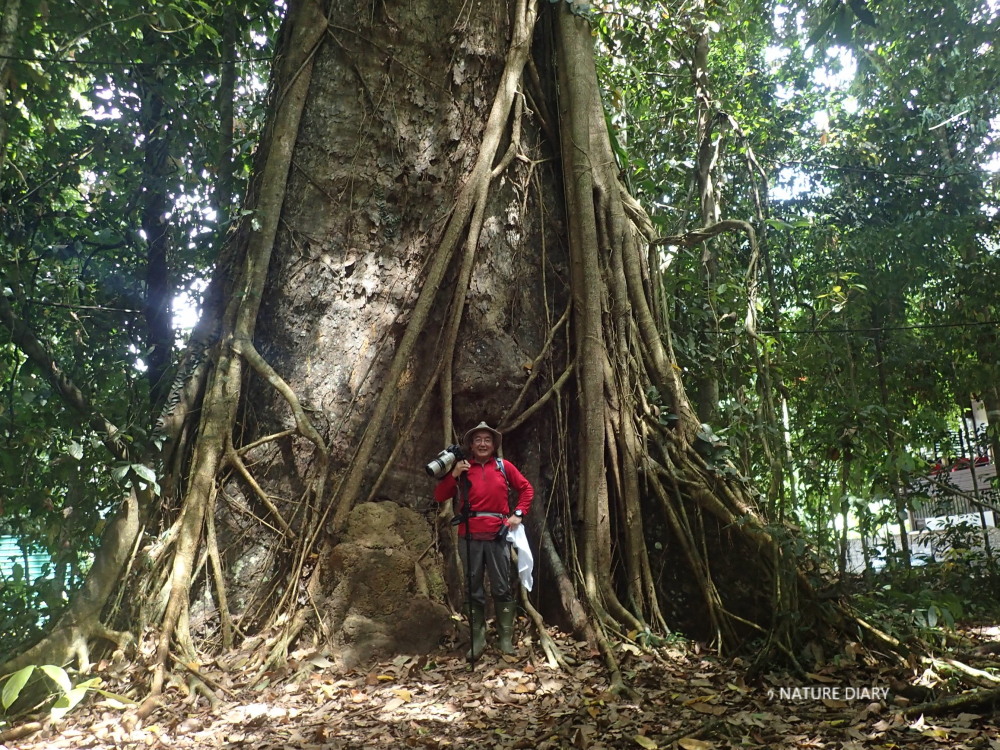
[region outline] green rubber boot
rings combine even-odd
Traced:
[[[496,602],[496,623],[499,636],[499,649],[503,654],[512,655],[516,653],[513,643],[514,620],[516,613],[516,602]]]
[[[470,615],[471,647],[467,653],[466,658],[471,661],[478,659],[483,652],[486,644],[485,615],[484,605],[473,601],[470,608],[468,604],[466,608],[466,613]]]

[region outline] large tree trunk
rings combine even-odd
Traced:
[[[590,26],[565,3],[424,1],[370,5],[304,0],[290,4],[276,60],[269,120],[243,219],[224,250],[201,325],[163,424],[168,440],[162,528],[132,583],[138,618],[160,628],[153,693],[160,692],[170,658],[253,633],[267,635],[254,668],[267,669],[295,643],[327,650],[347,666],[387,652],[429,650],[452,629],[449,607],[461,594],[449,525],[439,521],[424,463],[469,426],[485,418],[505,431],[504,451],[535,484],[537,501],[528,523],[536,543],[545,539],[535,594],[541,610],[595,638],[620,686],[603,625],[656,633],[677,625],[729,648],[749,634],[768,633],[803,585],[753,509],[752,492],[702,439],[668,347],[667,322],[654,317],[645,254],[652,225],[620,184],[599,94]],[[775,641],[788,650],[788,632]]]

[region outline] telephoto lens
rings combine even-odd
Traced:
[[[453,467],[457,461],[465,457],[459,445],[452,445],[442,451],[426,465],[425,469],[428,475],[439,479],[444,477]]]

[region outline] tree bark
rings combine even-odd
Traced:
[[[504,425],[503,453],[533,481],[539,499],[529,527],[540,532],[562,616],[603,651],[615,690],[623,686],[608,635],[619,630],[662,631],[678,621],[659,609],[673,591],[654,577],[650,549],[662,549],[681,565],[670,575],[697,599],[684,615],[728,650],[764,631],[789,653],[796,633],[777,625],[809,587],[755,511],[755,496],[723,459],[697,441],[698,424],[669,347],[669,332],[656,324],[645,262],[651,223],[620,183],[599,94],[590,25],[565,3],[433,1],[373,6],[305,0],[290,4],[278,45],[269,116],[244,214],[224,247],[190,371],[198,397],[165,423],[171,440],[151,564],[133,580],[134,607],[157,618],[157,666],[144,716],[163,687],[171,657],[205,647],[204,634],[231,628],[262,636],[254,669],[268,671],[298,642],[329,650],[345,664],[389,650],[430,648],[450,625],[444,597],[450,535],[423,544],[433,489],[422,468],[429,458],[480,420]],[[653,385],[664,402],[648,403]]]
[[[0,16],[0,176],[4,171],[7,149],[7,131],[6,106],[10,58],[14,51],[17,32],[20,22],[21,0],[4,0],[0,5],[4,9]]]
[[[169,385],[166,379],[171,362],[174,338],[172,315],[172,300],[173,288],[168,260],[171,243],[168,218],[172,202],[167,193],[166,178],[174,168],[170,162],[170,120],[156,66],[140,65],[137,84],[141,100],[140,117],[144,156],[142,186],[141,227],[146,239],[145,256],[145,292],[143,296],[143,314],[146,325],[147,352],[145,356],[152,404],[161,403]],[[146,30],[144,35],[147,44],[154,48],[159,35]]]

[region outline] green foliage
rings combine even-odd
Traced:
[[[715,179],[724,217],[755,222],[764,262],[755,307],[760,325],[756,341],[745,336],[748,248],[742,240],[667,249],[651,263],[662,270],[663,317],[670,320],[671,344],[689,385],[709,374],[720,383],[719,424],[726,426],[727,459],[762,488],[780,479],[773,510],[800,524],[831,559],[838,551],[832,520],[846,510],[866,534],[899,520],[893,490],[921,473],[951,442],[963,404],[996,381],[998,248],[996,179],[986,165],[998,155],[995,127],[999,111],[998,12],[987,3],[962,1],[948,6],[881,3],[683,6],[666,3],[621,5],[598,20],[595,31],[608,56],[602,69],[608,115],[627,183],[651,210],[659,233],[673,236],[701,224],[696,176],[699,94],[694,81],[695,39],[708,43],[708,106],[735,126],[721,132]],[[764,440],[785,450],[781,474],[761,447]],[[768,414],[769,400],[787,410],[784,424]],[[712,262],[711,283],[706,283],[705,263]],[[707,455],[712,441],[698,441]]]
[[[30,358],[7,324],[0,327],[0,535],[17,537],[23,547],[53,560],[47,577],[6,581],[0,595],[6,613],[4,651],[31,642],[80,585],[109,514],[115,510],[130,480],[157,485],[145,456],[153,449],[150,431],[158,410],[150,364],[154,346],[163,344],[152,321],[179,294],[198,297],[227,226],[229,209],[245,191],[256,134],[263,117],[263,83],[278,12],[272,3],[249,0],[231,3],[178,0],[137,5],[123,1],[73,2],[25,2],[2,79],[8,104],[2,111],[0,146],[0,291],[11,311],[86,401],[86,407],[117,428],[117,438],[130,448],[132,472],[109,469],[112,458],[92,417],[69,404],[49,378],[49,368]],[[234,97],[235,134],[227,157],[220,119],[220,96]],[[236,92],[222,91],[223,61],[234,56]],[[151,232],[161,227],[158,250],[167,262],[156,266]],[[152,283],[165,284],[165,301],[151,297]],[[232,179],[221,180],[230,159]]]
[[[926,642],[937,643],[947,636],[947,631],[954,629],[956,622],[964,616],[964,602],[957,593],[926,588],[902,587],[887,583],[868,594],[857,597],[857,601],[862,611],[882,625],[892,635],[902,640],[918,638]]]
[[[131,699],[105,690],[100,687],[102,680],[98,677],[91,678],[74,685],[68,673],[61,667],[53,665],[30,665],[3,678],[3,687],[0,693],[0,706],[5,714],[16,708],[19,701],[30,693],[26,689],[33,677],[40,672],[47,680],[42,687],[43,698],[37,701],[33,693],[29,699],[34,701],[35,705],[47,703],[50,716],[54,720],[58,720],[74,709],[91,692],[95,692],[106,698],[111,706],[125,707],[135,703]]]
[[[769,489],[764,511],[802,525],[807,537],[832,558],[838,550],[832,520],[847,511],[867,533],[895,520],[898,508],[886,501],[948,443],[961,407],[1000,376],[995,342],[1000,272],[996,175],[988,166],[998,155],[998,13],[987,2],[919,3],[618,3],[613,8],[566,0],[596,31],[608,126],[624,182],[647,209],[660,236],[677,236],[703,224],[697,170],[706,145],[717,145],[712,183],[724,218],[749,220],[757,230],[758,257],[744,236],[729,235],[695,247],[662,247],[648,262],[675,356],[688,384],[710,378],[719,384],[718,415],[696,444],[710,465]],[[274,3],[160,0],[140,6],[121,0],[51,4],[30,0],[25,5],[6,75],[0,189],[0,295],[92,406],[117,429],[133,455],[116,464],[89,419],[70,406],[6,328],[0,329],[0,531],[52,559],[51,577],[6,580],[0,604],[9,615],[4,644],[28,644],[80,584],[107,518],[132,480],[158,489],[155,468],[147,468],[160,383],[148,368],[160,340],[153,333],[150,285],[164,280],[169,300],[185,292],[197,298],[246,183],[264,106],[264,76],[278,19]],[[230,174],[220,119],[223,73],[230,55],[237,59]],[[163,229],[163,279],[153,272],[151,227]],[[660,421],[669,426],[678,418],[657,393],[648,394]],[[923,606],[928,622],[945,614],[935,601]],[[748,307],[758,319],[755,337],[746,332]]]
[[[904,642],[915,640],[932,645],[943,646],[953,634],[957,623],[986,613],[995,614],[1000,602],[983,590],[983,579],[978,581],[979,595],[969,590],[955,590],[948,588],[937,566],[887,574],[868,590],[856,594],[854,600],[860,612],[892,636]]]
[[[864,584],[854,601],[862,612],[898,639],[919,639],[924,642],[944,646],[959,621],[995,620],[1000,611],[1000,579],[995,565],[982,546],[982,529],[967,524],[957,525],[938,537],[939,545],[926,565],[908,568],[898,565],[890,566]]]
[[[4,613],[3,625],[0,631],[0,660],[16,653],[40,638],[45,624],[64,607],[63,587],[53,579],[43,577],[36,581],[28,580],[24,566],[18,563],[13,565],[9,575],[0,575],[0,608]],[[73,582],[66,582],[65,587],[72,586]]]

